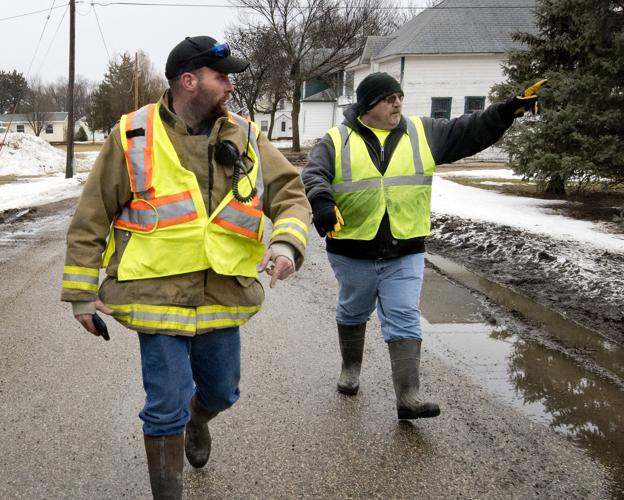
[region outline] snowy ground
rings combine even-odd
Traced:
[[[620,344],[624,339],[621,326],[624,322],[624,236],[613,232],[613,228],[556,214],[549,208],[554,201],[508,195],[461,185],[451,181],[453,176],[471,176],[510,179],[514,177],[510,170],[497,169],[494,176],[491,170],[465,170],[439,173],[434,179],[432,209],[433,232],[428,242],[429,251],[445,255],[494,280],[512,287],[603,333]],[[78,196],[86,173],[95,159],[95,154],[87,154],[77,158],[75,169],[79,173],[72,179],[64,179],[65,154],[41,140],[22,134],[9,134],[9,140],[0,153],[0,221],[15,210],[49,203]],[[1,183],[3,178],[18,178],[17,182]]]

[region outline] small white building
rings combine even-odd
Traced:
[[[42,114],[43,118],[39,120],[42,127],[39,137],[51,143],[66,142],[68,119],[68,112],[47,112]],[[8,114],[0,115],[0,127],[14,133],[26,133],[32,135],[36,135],[31,124],[33,120],[29,118],[28,114],[21,113],[17,114]],[[81,135],[85,137],[90,137],[90,131],[82,120],[77,120],[74,127],[75,135]]]
[[[271,140],[288,140],[292,139],[292,103],[287,99],[281,99],[278,104],[274,119],[274,123],[271,136]],[[261,129],[264,134],[268,134],[271,118],[269,113],[264,113],[256,112],[254,116],[254,121]]]
[[[373,72],[387,72],[400,82],[405,94],[404,113],[410,115],[449,118],[483,109],[489,104],[488,95],[492,86],[504,80],[502,65],[506,60],[508,50],[522,46],[511,38],[514,32],[535,32],[534,0],[526,0],[519,9],[516,0],[444,0],[436,6],[423,11],[390,36],[369,37],[360,57],[346,67],[342,88],[338,88],[332,105],[328,100],[321,106],[315,101],[302,100],[300,123],[300,135],[302,143],[309,143],[322,136],[319,129],[327,125],[325,129],[342,122],[342,111],[352,102],[354,90],[364,77]],[[477,155],[479,159],[506,160],[500,149],[491,148]]]

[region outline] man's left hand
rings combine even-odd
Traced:
[[[264,255],[262,262],[258,266],[258,272],[264,271],[271,277],[270,284],[270,288],[274,287],[278,280],[284,280],[294,272],[294,264],[290,259],[284,256],[277,256],[273,265],[269,265],[270,261],[271,251],[267,250]]]

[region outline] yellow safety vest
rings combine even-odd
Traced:
[[[133,198],[123,209],[114,222],[113,227],[131,232],[131,236],[118,267],[118,280],[122,281],[176,275],[211,268],[220,275],[257,277],[256,265],[261,261],[264,251],[262,240],[264,221],[261,204],[263,185],[257,138],[259,131],[254,127],[247,154],[254,162],[249,174],[243,177],[238,187],[240,195],[246,197],[255,186],[258,192],[250,202],[242,203],[236,200],[231,190],[212,213],[208,215],[195,174],[183,167],[165,130],[159,114],[159,104],[151,104],[120,118],[121,141],[126,160]],[[103,262],[105,267],[115,249],[114,234],[112,228]],[[252,125],[241,117],[230,113],[229,120],[245,129]]]
[[[372,240],[376,235],[385,212],[389,215],[391,233],[395,239],[407,239],[429,235],[430,228],[431,187],[435,164],[427,142],[422,121],[416,117],[407,118],[407,132],[399,141],[385,173],[381,174],[371,159],[364,140],[344,124],[328,130],[335,149],[335,174],[332,185],[337,206],[342,214],[345,224],[334,237],[340,239]]]

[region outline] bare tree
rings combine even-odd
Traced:
[[[271,119],[267,136],[271,139],[275,113],[279,102],[283,98],[290,98],[292,91],[291,81],[283,76],[283,68],[287,66],[287,59],[273,31],[267,25],[260,25],[253,28],[237,28],[226,33],[227,39],[231,41],[235,52],[250,61],[250,67],[247,71],[231,76],[235,85],[234,102],[238,107],[246,109],[251,120],[255,120],[255,112],[270,113]]]
[[[86,116],[90,105],[91,95],[96,86],[95,83],[79,75],[74,82],[74,120],[82,118]],[[57,79],[54,83],[50,84],[46,87],[46,91],[56,111],[67,111],[68,81],[65,77]]]
[[[391,9],[379,9],[377,0],[240,0],[239,4],[243,5],[261,17],[275,36],[280,48],[284,53],[286,64],[281,74],[290,78],[292,85],[292,94],[293,150],[300,151],[299,127],[298,127],[302,87],[305,80],[320,77],[342,68],[359,54],[368,35],[383,34],[394,25],[390,22],[397,14]]]
[[[25,115],[28,123],[31,127],[35,135],[38,137],[49,123],[50,113],[53,109],[53,105],[52,101],[48,95],[46,86],[41,81],[38,77],[32,77],[29,82],[27,90],[21,106],[22,111]]]
[[[235,86],[234,102],[237,107],[246,109],[251,120],[253,120],[258,100],[267,93],[270,72],[277,70],[276,55],[280,48],[272,31],[266,26],[249,26],[243,27],[237,27],[226,32],[226,37],[230,42],[236,54],[250,61],[250,67],[246,72],[230,75]]]
[[[157,101],[169,85],[163,75],[155,68],[154,64],[145,52],[139,51],[139,106]]]

